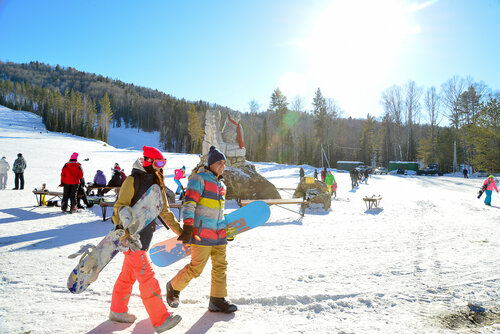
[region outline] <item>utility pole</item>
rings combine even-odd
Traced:
[[[453,167],[453,172],[457,172],[458,170],[457,164],[456,149],[456,141],[454,141],[454,150]]]

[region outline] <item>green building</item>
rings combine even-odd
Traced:
[[[355,161],[337,161],[337,168],[338,170],[342,170],[351,171],[358,166],[364,165],[364,163],[363,162]]]
[[[404,170],[410,170],[417,171],[419,168],[419,163],[417,162],[396,161],[395,161],[390,161],[389,164],[388,169],[389,171],[396,170],[400,168]]]

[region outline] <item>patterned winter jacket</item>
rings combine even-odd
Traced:
[[[205,167],[200,169],[196,174],[192,175],[188,183],[185,198],[183,209],[184,224],[193,226],[192,236],[190,243],[197,245],[213,246],[227,244],[226,233],[226,224],[223,213],[225,201],[225,195],[226,189],[221,176],[217,179],[216,175]],[[199,240],[193,236],[199,236]]]
[[[22,157],[20,157],[15,160],[15,161],[12,169],[14,173],[24,173],[24,171],[26,168],[26,163],[24,158]]]

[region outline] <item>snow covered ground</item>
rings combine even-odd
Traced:
[[[500,325],[493,320],[475,327],[460,317],[469,302],[498,312],[500,300],[500,197],[494,192],[492,207],[487,207],[475,195],[483,179],[474,178],[385,175],[372,176],[368,182],[351,191],[348,173],[335,172],[339,184],[338,195],[330,211],[311,210],[303,217],[278,207],[271,207],[271,218],[266,225],[239,236],[228,247],[228,297],[240,307],[234,315],[215,314],[207,311],[210,283],[210,266],[181,293],[181,306],[174,311],[184,318],[170,333],[491,333],[500,332]],[[102,169],[109,178],[115,161],[129,173],[132,163],[142,152],[115,148],[101,142],[58,133],[48,133],[36,115],[0,107],[0,156],[6,156],[11,165],[19,152],[24,154],[28,166],[25,173],[26,186],[23,191],[10,190],[13,186],[13,173],[9,174],[8,189],[0,192],[0,333],[154,333],[135,286],[129,309],[139,317],[135,324],[118,324],[107,321],[113,284],[120,270],[123,257],[120,253],[104,270],[97,281],[80,295],[73,295],[66,289],[66,280],[77,260],[66,258],[83,244],[96,243],[111,229],[111,222],[102,222],[99,207],[71,215],[62,214],[56,207],[37,207],[31,190],[45,183],[50,190],[58,190],[60,170],[73,151],[78,151],[87,181],[92,179],[97,169]],[[279,187],[295,187],[298,182],[299,167],[257,162],[257,170]],[[167,153],[167,186],[174,188],[173,171],[184,164],[189,172],[200,159],[195,155]],[[162,287],[189,259],[168,267],[154,269]],[[362,197],[374,194],[383,196],[381,208],[367,211]],[[155,234],[153,243],[174,235],[161,227]],[[228,212],[237,207],[234,201],[227,201]],[[313,167],[305,166],[306,174],[312,175]]]

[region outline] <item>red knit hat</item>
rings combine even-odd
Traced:
[[[143,166],[146,167],[150,165],[151,165],[152,161],[148,161],[147,157],[148,158],[153,159],[164,159],[163,155],[161,152],[161,151],[154,147],[144,146],[143,147],[143,153],[145,160],[144,158]]]

